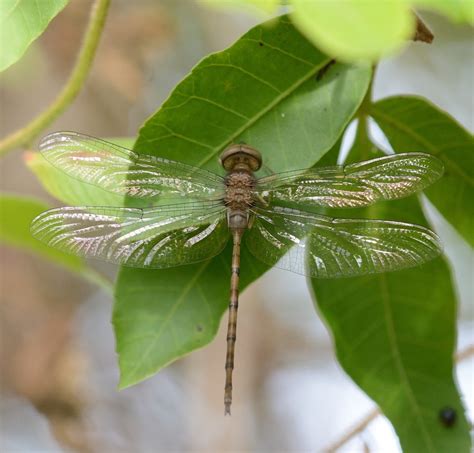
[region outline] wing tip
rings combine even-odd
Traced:
[[[41,152],[48,151],[52,146],[62,142],[78,141],[79,139],[88,140],[98,141],[105,142],[101,139],[98,139],[92,136],[74,131],[65,130],[63,131],[59,131],[53,132],[44,136],[40,141],[38,145],[38,148]],[[117,144],[113,146],[118,146]]]

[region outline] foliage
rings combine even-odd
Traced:
[[[31,43],[45,30],[49,23],[66,5],[69,0],[39,0],[35,1],[25,0],[3,0],[0,3],[0,71],[5,69],[20,59]]]
[[[364,391],[375,400],[383,412],[391,421],[399,437],[403,451],[469,451],[468,425],[464,417],[456,427],[456,436],[437,420],[439,411],[447,405],[461,414],[463,410],[457,392],[452,371],[455,336],[456,296],[448,264],[444,258],[438,258],[422,266],[397,272],[344,279],[343,285],[337,280],[311,279],[311,285],[316,305],[330,327],[334,338],[338,360],[345,370]],[[351,218],[371,218],[403,221],[426,226],[428,222],[424,216],[418,198],[412,196],[405,199],[382,202],[370,207],[351,211]],[[357,162],[382,155],[369,140],[366,129],[366,118],[361,116],[356,140],[346,161]],[[347,210],[330,210],[333,216],[347,216]],[[338,155],[332,151],[333,162]],[[412,100],[406,99],[405,108]]]
[[[227,0],[223,3],[222,0],[201,0],[201,2],[215,8],[225,9],[230,8],[239,8],[262,16],[276,12],[277,9],[280,3],[280,0]]]
[[[110,284],[99,274],[85,264],[83,260],[75,256],[67,254],[47,246],[36,240],[31,236],[29,227],[33,219],[42,212],[50,207],[37,199],[10,194],[2,193],[0,196],[0,212],[1,216],[0,231],[0,242],[23,249],[36,254],[79,275],[88,280],[99,285],[109,292],[111,291]]]
[[[30,250],[52,261],[62,265],[74,271],[79,271],[85,266],[80,258],[66,254],[46,246],[40,242],[36,240],[30,235],[29,226],[34,217],[49,208],[46,204],[34,199],[23,197],[16,195],[2,194],[0,198],[0,207],[2,215],[2,220],[0,232],[0,239],[5,243]]]
[[[331,60],[317,50],[299,34],[284,16],[273,28],[256,27],[243,36],[230,48],[205,59],[176,87],[168,100],[142,127],[134,148],[138,152],[156,154],[223,173],[218,161],[218,154],[229,143],[243,141],[251,143],[262,151],[266,168],[276,172],[313,165],[330,148],[341,134],[364,97],[370,78],[370,70],[366,68],[335,66],[319,81],[315,75]],[[182,267],[179,271],[156,270],[144,272],[140,269],[122,268],[118,278],[114,316],[122,374],[122,385],[132,385],[165,365],[171,359],[163,354],[136,356],[136,350],[148,350],[152,336],[136,336],[135,319],[141,325],[145,313],[160,320],[170,318],[180,304],[175,291],[162,292],[135,290],[137,280],[142,288],[169,287],[171,280],[178,291],[186,287],[186,296],[192,300],[206,300],[214,305],[214,311],[199,322],[203,329],[198,338],[209,332],[216,333],[217,325],[227,306],[228,285],[216,285],[216,275],[209,272],[198,273],[203,267],[198,265]],[[168,343],[165,349],[175,358],[202,344],[195,341],[196,329],[180,329],[180,341]],[[241,278],[253,281],[263,270],[248,275],[243,262]],[[213,271],[222,267],[222,256],[217,256],[208,265]],[[241,255],[244,262],[255,261],[244,248]],[[227,277],[230,269],[220,269],[219,276]],[[123,328],[120,319],[127,319],[128,329]],[[226,249],[226,259],[230,263],[230,249]],[[182,343],[190,346],[184,353]],[[148,363],[135,365],[138,359]],[[159,304],[154,294],[160,294]],[[288,155],[290,148],[292,152],[291,160]]]
[[[472,135],[467,132],[448,115],[424,99],[410,96],[397,96],[379,101],[370,107],[369,113],[377,122],[397,152],[414,152],[421,151],[433,154],[442,160],[445,166],[445,173],[443,179],[425,191],[426,195],[448,221],[454,226],[467,242],[474,246],[474,228],[472,222],[474,218],[474,205],[472,201],[474,194],[474,169],[472,155],[474,148],[474,141]]]
[[[419,7],[436,11],[445,15],[455,21],[474,24],[474,9],[470,0],[387,0],[380,2],[368,0],[342,0],[338,1],[314,0],[234,0],[222,2],[218,0],[200,0],[206,5],[231,8],[240,7],[248,11],[251,5],[254,11],[272,13],[276,12],[280,4],[290,5],[291,18],[300,31],[318,47],[326,53],[344,61],[377,60],[402,48],[415,32],[415,18],[411,8]]]
[[[364,160],[381,154],[370,141],[366,128],[369,115],[377,122],[396,152],[427,152],[439,156],[447,170],[439,182],[424,192],[444,217],[473,246],[472,225],[473,168],[472,164],[473,138],[453,118],[422,98],[399,96],[372,102],[369,87],[373,73],[368,65],[331,64],[334,56],[348,60],[373,59],[399,48],[414,30],[408,1],[396,0],[380,3],[346,0],[344,9],[322,1],[288,0],[293,13],[254,27],[229,48],[204,59],[178,84],[162,107],[144,123],[134,145],[135,152],[162,156],[222,173],[217,156],[228,143],[243,141],[250,143],[262,152],[267,173],[336,162],[342,136],[351,120],[359,118],[358,134],[349,156],[350,161]],[[469,451],[469,431],[453,375],[453,350],[455,346],[456,293],[447,263],[441,258],[418,268],[385,274],[341,280],[313,280],[308,282],[319,311],[326,320],[334,338],[338,359],[348,374],[373,399],[392,422],[405,451]],[[148,377],[171,362],[212,341],[227,305],[231,250],[228,246],[221,255],[202,263],[165,270],[121,269],[118,277],[113,319],[121,372],[121,387],[130,386]],[[2,223],[0,241],[32,251],[102,285],[104,281],[81,260],[43,246],[29,236],[30,219],[47,207],[41,202],[11,195],[1,196]],[[46,164],[36,153],[28,153],[25,162],[50,194],[69,205],[131,205],[132,201],[72,179]],[[331,211],[333,216],[397,219],[427,225],[418,199],[413,197],[349,212]],[[410,5],[434,8],[461,22],[473,22],[472,11],[462,0],[447,2],[435,0],[413,0]],[[242,290],[269,268],[254,259],[245,248],[245,235],[242,253]],[[449,430],[438,421],[439,410],[447,405],[458,412],[457,424]],[[277,0],[232,0],[229,4],[245,3],[267,13],[278,7]],[[4,7],[2,3],[0,20],[6,20]],[[10,62],[21,57],[22,49]]]

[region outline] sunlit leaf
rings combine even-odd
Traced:
[[[448,17],[452,20],[460,23],[464,22],[467,23],[474,24],[474,8],[472,0],[411,0],[411,3],[416,6],[436,11]]]
[[[76,256],[64,253],[46,245],[33,237],[30,232],[30,226],[33,219],[50,207],[37,199],[5,193],[0,195],[0,242],[38,255],[75,273],[85,279],[93,283],[98,285],[108,292],[112,291],[111,284],[109,281],[87,265],[83,260]]]
[[[69,0],[2,0],[0,3],[0,72],[20,59],[31,43],[45,30],[49,23],[67,4]]]
[[[328,54],[345,61],[374,60],[400,49],[413,34],[415,23],[407,2],[400,0],[387,0],[378,2],[371,0],[344,0],[334,1],[316,0],[312,1],[304,0],[292,0],[293,10],[291,18],[300,30],[320,48]]]
[[[50,207],[38,200],[17,195],[7,194],[0,195],[0,209],[1,213],[0,230],[0,238],[2,242],[17,247],[36,253],[49,260],[55,262],[72,270],[78,272],[84,267],[82,260],[78,257],[61,252],[45,245],[31,236],[30,231],[30,226],[32,219]]]
[[[280,3],[280,0],[210,0],[198,0],[202,3],[208,6],[221,9],[239,9],[260,15],[265,14],[270,14],[275,13]]]

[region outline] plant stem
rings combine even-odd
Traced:
[[[93,61],[104,24],[110,1],[111,0],[96,0],[92,7],[89,21],[78,57],[68,80],[60,93],[50,106],[24,127],[12,133],[0,141],[0,155],[6,154],[9,151],[17,147],[30,145],[33,139],[52,123],[72,102],[79,92],[83,85],[89,72]]]
[[[356,115],[359,119],[364,116],[367,116],[369,111],[372,104],[373,86],[374,81],[376,73],[377,65],[373,65],[371,79],[368,88],[364,97],[359,107]]]
[[[379,408],[374,408],[350,429],[347,433],[342,436],[335,442],[329,447],[323,450],[326,453],[334,453],[341,447],[358,434],[366,429],[367,426],[381,413]],[[474,355],[474,345],[470,345],[457,353],[455,359],[457,363],[461,362]]]
[[[357,157],[357,161],[369,159],[370,155],[370,151],[374,146],[369,136],[369,128],[368,119],[370,110],[372,105],[373,86],[376,70],[376,65],[373,65],[372,74],[369,86],[356,114],[356,117],[358,121],[355,140],[353,146],[357,146],[359,149],[359,155]],[[350,159],[350,154],[347,158]]]

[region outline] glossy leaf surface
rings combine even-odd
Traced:
[[[134,149],[139,153],[155,155],[220,172],[219,155],[227,145],[243,141],[260,150],[263,155],[265,168],[274,172],[308,167],[314,163],[334,144],[362,100],[368,86],[371,72],[368,66],[355,67],[340,65],[333,66],[320,78],[317,73],[332,60],[319,51],[298,32],[285,15],[277,20],[253,28],[228,49],[205,58],[192,71],[173,91],[167,101],[142,127]]]

